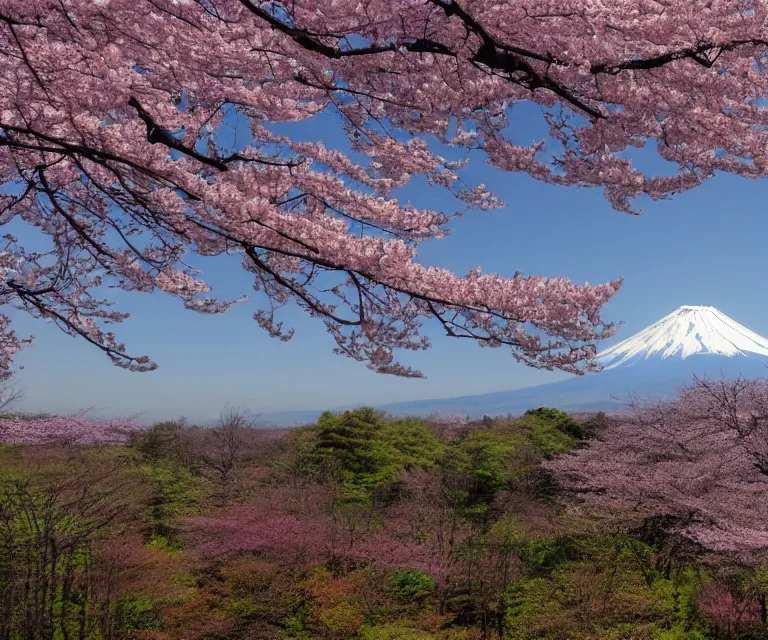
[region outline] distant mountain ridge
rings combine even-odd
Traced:
[[[693,375],[764,377],[768,374],[768,341],[713,307],[685,305],[634,335],[599,353],[597,359],[605,368],[601,373],[576,376],[564,381],[513,390],[458,397],[381,404],[376,407],[394,415],[460,414],[474,418],[490,415],[520,414],[539,405],[552,406],[567,411],[619,410],[631,394],[663,396],[690,382]],[[276,426],[303,424],[315,421],[322,411],[309,410],[262,414],[260,424]],[[346,406],[332,409],[338,411],[355,407]]]

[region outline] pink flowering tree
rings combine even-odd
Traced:
[[[445,517],[436,515],[439,509],[410,501],[390,507],[381,512],[376,522],[356,531],[354,537],[334,513],[333,491],[325,486],[303,486],[297,493],[287,490],[270,490],[253,498],[246,504],[232,506],[219,513],[187,518],[184,525],[187,537],[203,557],[224,558],[242,554],[256,553],[275,558],[321,562],[334,558],[355,562],[372,563],[389,569],[404,568],[424,570],[439,584],[443,584],[451,573],[453,563],[452,550],[468,533],[450,525]]]
[[[721,584],[712,584],[701,587],[697,594],[696,603],[700,612],[711,622],[717,638],[722,634],[729,639],[734,632],[744,625],[758,621],[759,617],[758,605],[753,599],[743,598],[733,594],[732,590]]]
[[[649,517],[663,517],[674,523],[673,532],[697,545],[705,551],[749,563],[764,561],[768,556],[768,479],[765,449],[768,444],[768,380],[696,380],[693,385],[682,390],[670,401],[633,401],[631,413],[623,416],[589,447],[544,463],[573,497],[572,508],[578,511],[604,515],[629,525]]]
[[[78,445],[126,445],[130,442],[132,434],[142,431],[147,427],[130,420],[119,420],[101,421],[89,419],[80,415],[67,416],[33,417],[29,419],[13,418],[0,418],[0,444],[37,445],[68,443]]]
[[[156,367],[148,357],[130,354],[111,329],[127,316],[103,299],[103,287],[171,294],[192,310],[217,314],[239,300],[218,300],[191,264],[199,256],[238,255],[265,302],[253,316],[270,335],[286,340],[293,334],[278,318],[278,308],[292,301],[325,324],[341,353],[385,374],[420,375],[396,361],[394,351],[428,348],[420,325],[428,319],[448,335],[511,348],[513,356],[529,365],[578,372],[593,366],[594,342],[612,334],[599,312],[621,284],[577,285],[565,279],[517,275],[508,279],[474,270],[464,277],[416,262],[418,242],[443,237],[454,214],[402,204],[392,193],[416,176],[456,196],[457,208],[484,209],[502,204],[481,184],[468,184],[461,169],[477,151],[499,170],[522,172],[552,184],[601,187],[615,209],[630,212],[636,195],[660,199],[696,186],[719,170],[757,178],[767,173],[768,116],[758,101],[765,93],[766,5],[751,0],[735,3],[596,3],[591,0],[499,2],[495,0],[295,0],[288,2],[239,0],[0,0],[0,78],[0,220],[19,223],[43,238],[30,244],[7,233],[0,248],[1,304],[44,319],[104,351],[116,365],[139,371]],[[353,154],[279,134],[272,124],[305,120],[323,112],[333,113],[350,138]],[[512,105],[525,100],[540,106],[550,129],[551,143],[518,144],[507,134]],[[621,153],[649,142],[678,170],[671,176],[646,175]],[[0,371],[7,372],[21,343],[5,316],[0,317]],[[249,125],[250,141],[227,146],[217,134],[228,112]],[[458,160],[444,159],[427,139],[451,146]]]
[[[322,502],[315,502],[301,508],[290,504],[285,495],[277,491],[269,491],[254,498],[247,504],[233,506],[218,514],[196,516],[188,518],[184,525],[187,535],[202,556],[216,558],[249,553],[261,553],[278,557],[296,559],[300,557],[310,561],[321,561],[331,556],[335,548],[341,544],[340,536],[336,536],[323,510],[326,501],[322,499],[322,494],[314,493]]]

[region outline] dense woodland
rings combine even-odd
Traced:
[[[644,446],[626,439],[627,426],[640,418],[572,415],[541,407],[522,416],[467,422],[391,418],[366,408],[340,414],[324,414],[315,426],[281,431],[255,429],[242,412],[229,411],[216,429],[193,427],[182,420],[124,433],[123,443],[111,438],[57,440],[49,434],[39,442],[0,446],[0,640],[233,639],[325,640],[636,639],[767,638],[765,599],[768,575],[753,547],[751,556],[705,543],[709,539],[680,516],[690,505],[675,513],[674,496],[655,496],[645,483],[627,499],[621,474],[606,461],[615,486],[586,487],[597,499],[579,500],[576,468],[600,479],[598,455],[610,455],[636,478],[664,461],[658,456],[633,468],[631,455],[616,449],[617,436],[636,453]],[[2,420],[33,432],[45,419],[30,417]],[[661,406],[672,412],[674,402],[642,406],[635,414],[644,420]],[[722,384],[740,402],[741,390]],[[695,420],[705,420],[699,404]]]

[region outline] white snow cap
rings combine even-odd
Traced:
[[[708,353],[727,356],[744,355],[749,352],[768,356],[768,340],[748,329],[711,306],[681,306],[680,308],[631,337],[598,354],[597,358],[609,369],[642,357],[648,358],[659,355],[662,359],[679,354],[683,359],[693,354]]]

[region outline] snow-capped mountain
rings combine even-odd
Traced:
[[[664,358],[679,356],[684,359],[691,355],[705,353],[725,356],[746,355],[750,353],[768,356],[768,340],[750,330],[713,307],[707,306],[683,306],[631,337],[600,353],[597,357],[606,370],[622,365],[657,356]]]
[[[599,353],[596,360],[605,367],[601,373],[588,374],[553,383],[508,391],[469,396],[386,404],[378,407],[394,415],[463,414],[474,418],[490,415],[520,414],[529,409],[544,405],[569,411],[613,410],[622,408],[624,400],[633,394],[663,396],[692,381],[692,375],[768,377],[768,340],[730,318],[714,307],[702,306],[682,306],[636,334]],[[313,422],[321,411],[297,411],[262,415],[264,424],[283,425]]]

